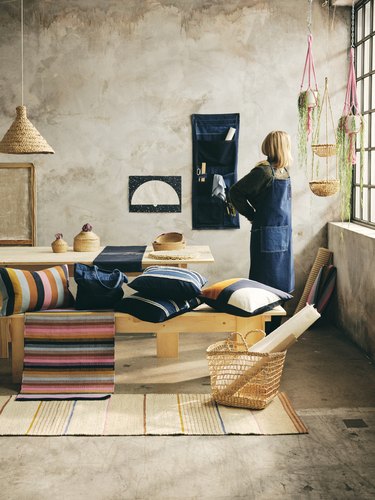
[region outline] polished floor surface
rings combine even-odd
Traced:
[[[336,328],[320,324],[304,334],[300,341],[289,350],[281,386],[310,431],[307,435],[276,436],[114,437],[0,437],[0,500],[88,499],[92,500],[151,499],[297,499],[375,499],[375,365]],[[119,337],[116,341],[116,392],[210,392],[205,348],[220,338],[214,334],[206,335],[186,334],[181,336],[180,360],[160,360],[155,357],[155,339],[151,335]],[[0,360],[0,393],[16,393],[18,388],[11,383],[9,360]]]

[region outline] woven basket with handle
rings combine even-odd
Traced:
[[[263,409],[268,405],[278,392],[287,351],[268,354],[252,352],[247,340],[248,335],[258,331],[253,331],[244,337],[238,333],[234,334],[239,340],[233,340],[233,334],[224,341],[217,342],[208,347],[207,356],[211,382],[212,397],[216,402],[227,406],[231,406],[254,409]]]

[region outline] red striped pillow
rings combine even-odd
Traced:
[[[7,316],[28,311],[33,311],[69,307],[72,303],[72,296],[69,290],[69,278],[67,265],[60,265],[39,271],[33,272],[9,268],[0,268],[0,316]]]

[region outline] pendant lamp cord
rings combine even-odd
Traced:
[[[21,52],[21,104],[23,107],[24,101],[24,89],[23,91],[24,83],[24,26],[24,21],[23,4],[23,0],[21,0]]]

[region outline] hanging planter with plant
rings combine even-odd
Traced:
[[[335,128],[328,89],[328,80],[326,76],[325,81],[325,87],[321,105],[319,112],[316,128],[312,142],[312,169],[311,180],[309,184],[311,191],[318,196],[330,196],[336,193],[339,189],[340,185],[338,177],[338,169],[336,153],[336,145]],[[323,177],[319,171],[319,157],[325,159],[325,174]],[[324,135],[324,142],[320,142],[320,130],[322,117],[324,117],[325,132]],[[330,158],[335,156],[335,175],[331,174]],[[328,130],[330,126],[331,131]]]
[[[357,162],[356,151],[356,144],[359,136],[359,152],[360,190],[362,195],[363,183],[364,136],[364,120],[359,110],[355,75],[354,60],[354,48],[352,47],[350,51],[350,57],[348,78],[344,108],[342,115],[339,120],[337,130],[337,151],[340,176],[341,198],[341,214],[342,220],[350,220],[351,212],[352,177],[353,167]]]
[[[312,42],[313,38],[310,32],[308,39],[308,45],[303,75],[298,100],[298,156],[300,165],[306,167],[307,163],[307,144],[311,135],[312,135],[318,112],[320,99],[316,78],[314,62],[312,52]],[[307,78],[307,87],[303,90],[305,77]]]

